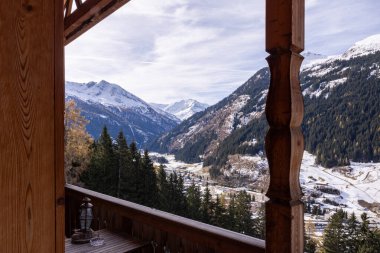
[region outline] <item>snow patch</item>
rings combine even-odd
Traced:
[[[380,51],[380,34],[378,34],[366,38],[358,42],[357,42],[345,53],[342,56],[343,59],[348,59],[366,55],[372,54],[378,51]]]
[[[326,89],[330,90],[341,84],[345,83],[347,81],[347,77],[343,77],[343,78],[338,79],[328,82],[322,82],[317,90],[313,90],[312,87],[309,87],[303,91],[303,95],[305,96],[307,95],[310,97],[319,97]],[[329,95],[329,93],[327,93],[324,97],[327,99]]]

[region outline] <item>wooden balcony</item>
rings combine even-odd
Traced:
[[[116,198],[71,185],[66,185],[65,189],[66,197],[66,222],[65,226],[66,236],[69,237],[77,222],[75,221],[80,204],[84,196],[90,197],[94,206],[94,214],[100,221],[101,228],[106,228],[115,233],[123,233],[146,242],[151,242],[155,247],[155,251],[152,246],[144,249],[143,252],[209,252],[228,253],[233,252],[246,253],[258,253],[265,252],[265,241],[192,220]]]

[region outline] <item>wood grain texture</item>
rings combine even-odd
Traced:
[[[0,1],[0,133],[0,218],[1,222],[0,231],[0,252],[56,252],[56,238],[55,163],[55,67],[55,11],[56,1],[44,0],[16,0],[14,1]],[[60,0],[61,12],[64,11]]]
[[[54,69],[54,93],[54,126],[55,142],[54,146],[55,154],[55,194],[56,216],[56,233],[55,231],[56,244],[55,253],[64,253],[65,236],[64,232],[65,222],[65,208],[64,203],[65,191],[64,187],[65,183],[64,170],[64,110],[65,106],[64,69],[64,40],[63,36],[64,26],[63,22],[64,16],[62,2],[57,0],[55,2],[55,25],[54,62],[55,60]]]
[[[98,193],[75,186],[67,185],[66,188],[66,235],[70,237],[75,225],[79,207],[84,196],[90,196],[94,205],[94,214],[101,222],[101,228],[106,228],[114,232],[122,232],[127,233],[144,241],[154,241],[157,245],[156,252],[163,252],[164,246],[172,252],[206,252],[210,253],[214,252],[225,253],[237,252],[242,253],[261,253],[265,252],[264,245],[264,241],[234,232],[192,220],[168,213]]]
[[[73,244],[70,237],[65,240],[65,252],[68,253],[115,253],[138,252],[142,249],[152,249],[150,242],[143,242],[129,236],[123,236],[122,234],[118,234],[112,233],[106,229],[103,229],[95,231],[95,236],[98,236],[104,239],[104,244],[100,246],[95,247],[88,243],[84,244]]]
[[[266,115],[270,128],[266,136],[265,145],[270,173],[270,184],[267,194],[269,200],[266,204],[266,252],[273,253],[284,253],[303,252],[304,235],[303,226],[303,204],[301,200],[302,193],[299,182],[299,175],[304,147],[304,142],[301,127],[304,112],[303,101],[299,79],[300,68],[303,58],[300,54],[304,47],[304,0],[266,0],[266,50],[270,55],[267,59],[270,69],[271,77],[266,106]]]
[[[69,0],[66,5],[65,11],[64,30],[64,36],[65,46],[77,38],[98,23],[118,9],[131,0],[87,0],[79,5],[77,3],[77,9],[71,13],[72,7],[72,0]]]

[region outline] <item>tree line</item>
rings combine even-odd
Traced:
[[[251,197],[247,192],[243,191],[227,196],[218,196],[213,199],[207,182],[203,191],[194,181],[189,187],[185,188],[183,176],[174,172],[167,174],[163,166],[154,166],[147,150],[142,155],[133,141],[129,146],[123,134],[120,132],[114,142],[108,132],[105,126],[100,137],[91,145],[88,168],[82,173],[80,178],[86,188],[109,195],[178,215],[252,236],[264,238],[264,224],[263,212],[253,219],[251,209]]]
[[[361,221],[358,220],[354,213],[350,215],[346,212],[340,209],[329,218],[329,222],[324,231],[322,240],[319,251],[317,251],[317,243],[318,242],[306,235],[305,248],[305,252],[310,253],[318,252],[327,253],[380,253],[380,232],[370,228],[370,223],[367,214],[363,213],[361,216]]]

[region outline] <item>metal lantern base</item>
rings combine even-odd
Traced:
[[[79,230],[74,230],[74,233],[71,238],[71,242],[74,244],[82,244],[90,242],[90,240],[94,237],[94,233],[92,229],[91,229],[88,231],[84,232],[78,229]]]

